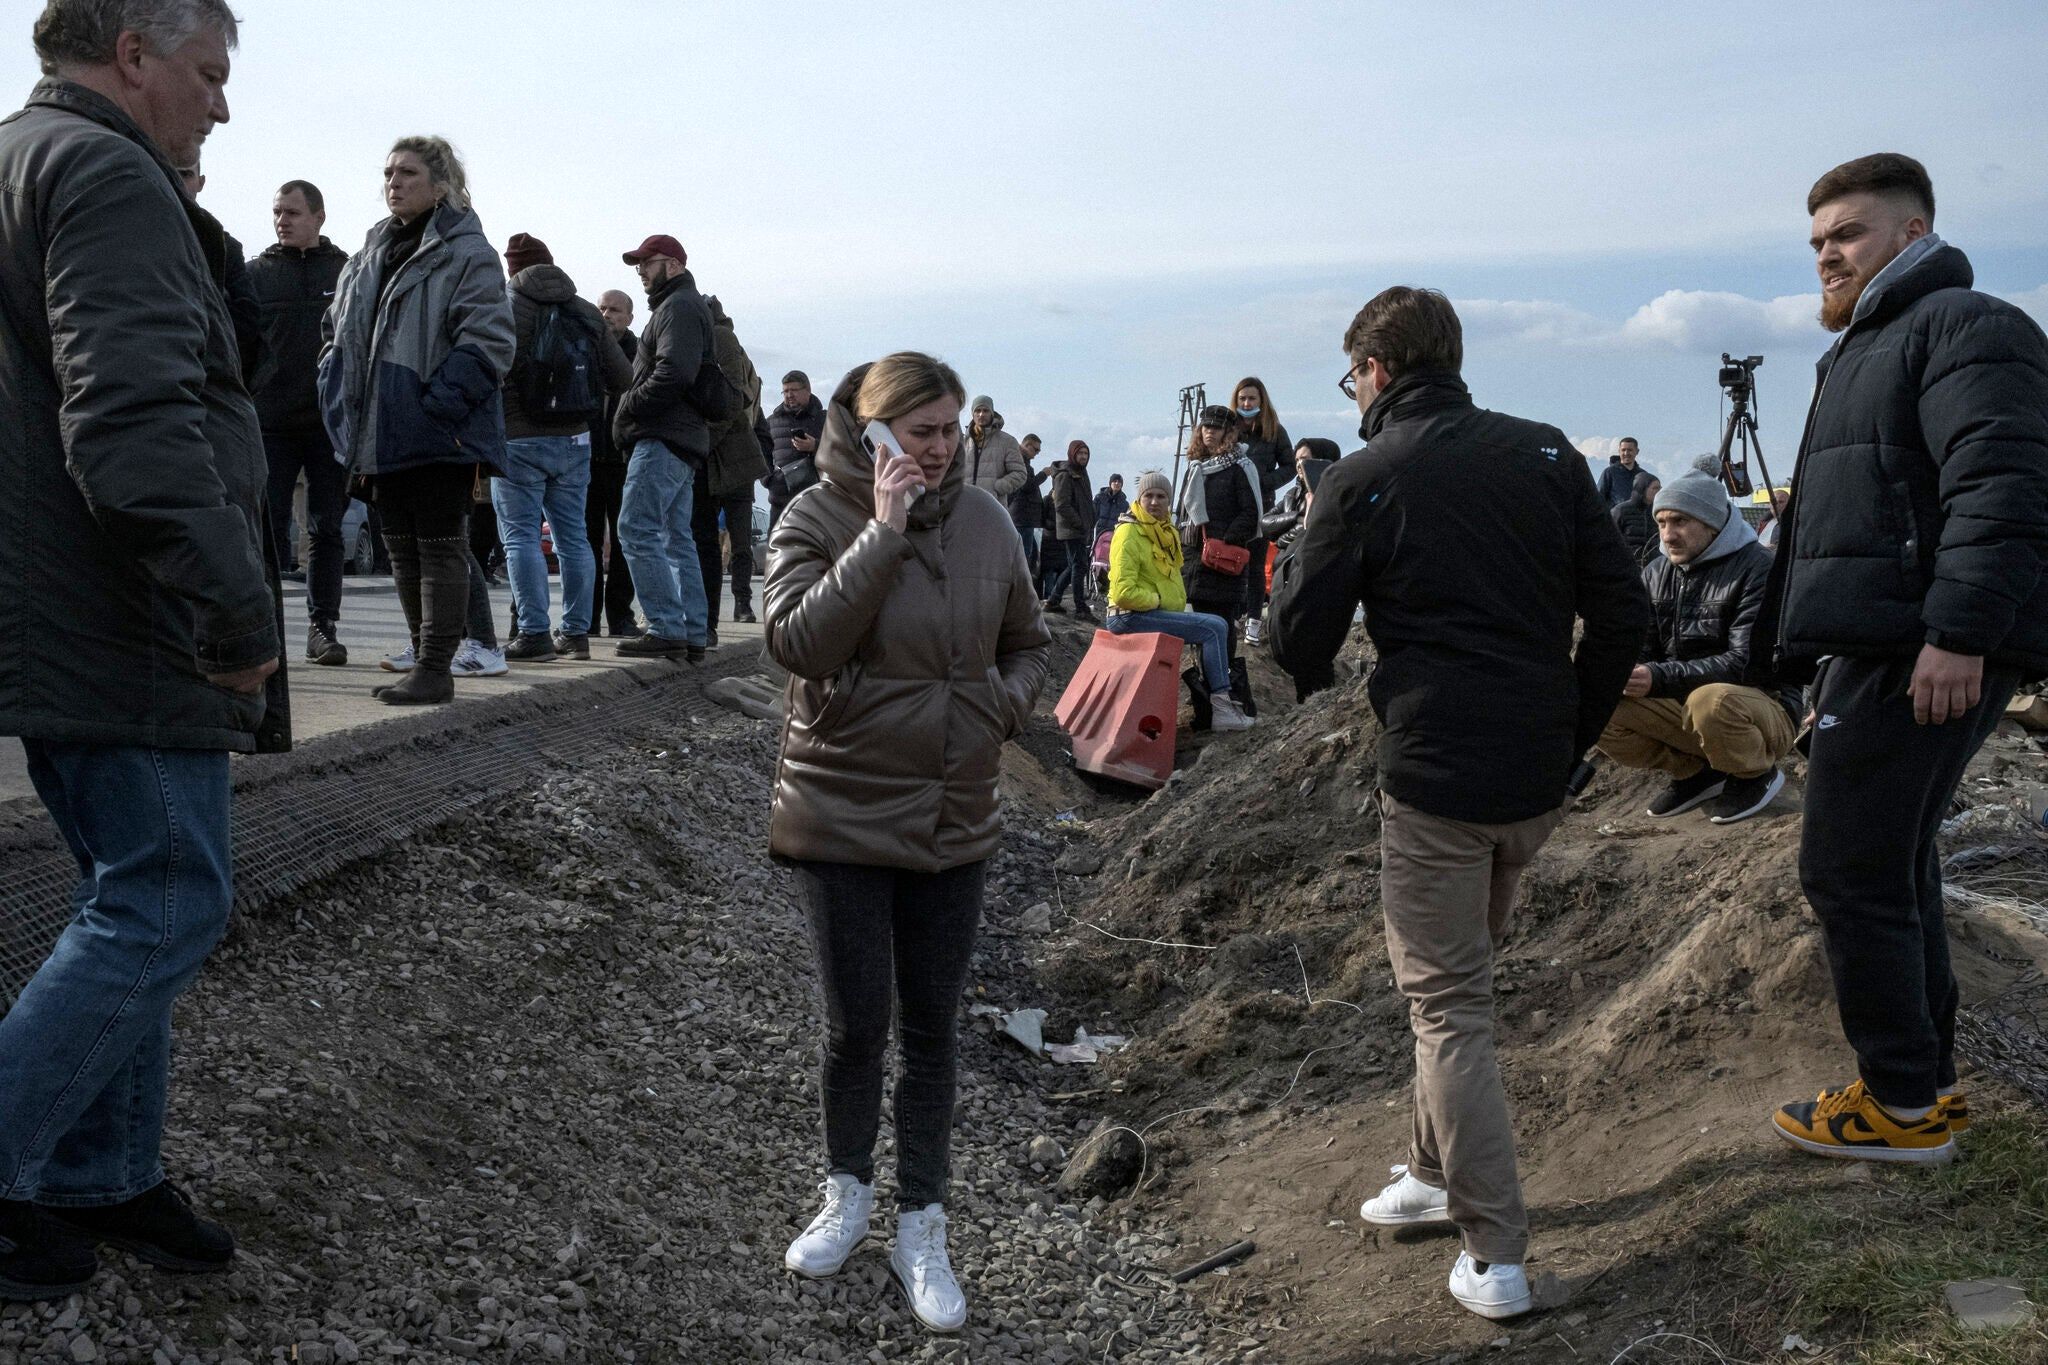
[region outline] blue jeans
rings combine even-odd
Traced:
[[[1228,692],[1231,684],[1227,653],[1229,626],[1221,617],[1205,613],[1168,611],[1155,609],[1138,612],[1117,612],[1106,616],[1106,628],[1116,634],[1147,633],[1167,634],[1199,647],[1205,677],[1211,692]]]
[[[708,609],[700,561],[692,530],[693,467],[661,441],[644,439],[635,445],[628,467],[619,516],[620,539],[650,634],[699,646],[707,644]]]
[[[586,504],[590,475],[588,447],[580,447],[569,437],[545,436],[507,441],[504,472],[491,481],[491,495],[505,549],[519,635],[546,635],[550,627],[549,578],[539,537],[544,513],[549,525],[561,571],[563,604],[562,629],[569,636],[589,633],[595,562],[586,527]]]
[[[172,1006],[227,928],[231,899],[229,759],[227,753],[24,740],[31,781],[81,868],[72,920],[0,1024],[0,1198],[79,1208],[121,1203],[162,1183],[161,1144],[167,1088]]]

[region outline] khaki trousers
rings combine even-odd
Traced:
[[[1598,743],[1598,750],[1622,766],[1658,770],[1680,780],[1693,776],[1709,765],[1736,778],[1756,777],[1771,769],[1791,748],[1796,734],[1791,718],[1777,699],[1758,689],[1732,684],[1707,684],[1683,698],[1623,698]]]
[[[1428,815],[1382,792],[1382,894],[1388,946],[1395,978],[1409,1005],[1416,1050],[1410,1171],[1416,1178],[1447,1191],[1449,1211],[1467,1252],[1480,1261],[1522,1264],[1527,1253],[1528,1227],[1518,1176],[1512,1119],[1499,1072],[1493,1034],[1492,964],[1495,950],[1506,934],[1522,873],[1562,818],[1562,809],[1510,824],[1471,824]]]

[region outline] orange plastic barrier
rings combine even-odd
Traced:
[[[1120,635],[1098,629],[1090,649],[1055,708],[1056,721],[1070,734],[1076,768],[1149,789],[1163,788],[1173,769],[1183,641],[1157,632]]]

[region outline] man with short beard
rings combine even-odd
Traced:
[[[1955,1090],[1954,1031],[1959,992],[1950,963],[1936,835],[1966,764],[1997,724],[2018,680],[2048,671],[2048,337],[2019,308],[1977,291],[1964,253],[1933,235],[1934,195],[1926,169],[1906,155],[1882,153],[1845,163],[1819,179],[1808,197],[1826,328],[1841,335],[1822,360],[1757,640],[1775,642],[1778,682],[1805,682],[1818,671],[1800,863],[1802,885],[1823,930],[1842,1026],[1859,1062],[1856,1082],[1776,1111],[1773,1131],[1804,1150],[1839,1158],[1932,1164],[1950,1161],[1968,1110]]]
[[[585,522],[596,565],[590,621],[594,632],[602,619],[610,636],[626,639],[641,632],[633,612],[634,591],[631,574],[620,540],[618,525],[629,454],[613,441],[612,424],[620,396],[607,394],[600,418],[590,427],[591,477]],[[637,357],[638,337],[630,330],[635,310],[630,296],[619,290],[606,290],[596,304],[611,337],[630,365]]]

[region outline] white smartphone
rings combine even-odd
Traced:
[[[877,463],[877,473],[880,473],[880,451],[884,446],[891,451],[893,458],[908,459],[899,440],[890,428],[880,420],[871,420],[864,431],[863,440],[869,454]],[[922,497],[927,490],[921,479],[913,488],[912,501]]]

